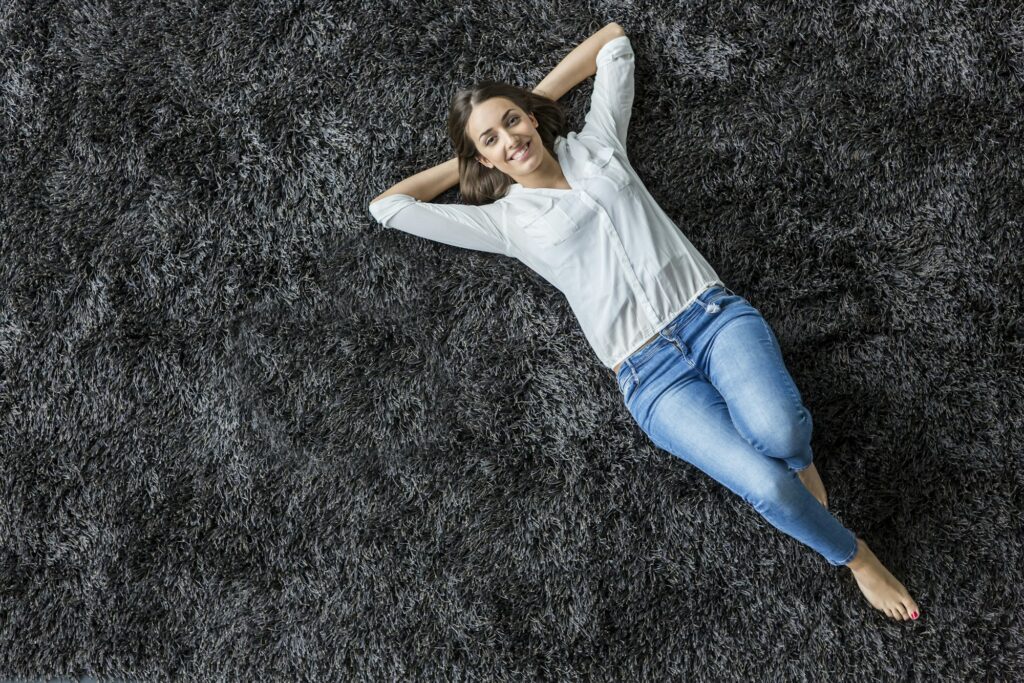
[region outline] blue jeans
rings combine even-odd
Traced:
[[[694,465],[741,497],[775,527],[820,553],[832,566],[850,563],[857,551],[856,535],[841,524],[806,488],[796,474],[812,464],[812,417],[784,363],[777,339],[761,313],[743,297],[718,284],[705,290],[652,340],[625,359],[615,376],[627,410],[656,446]]]

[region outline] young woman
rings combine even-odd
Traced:
[[[918,604],[864,543],[827,511],[827,494],[811,459],[812,417],[786,367],[775,335],[757,308],[731,290],[655,202],[629,163],[625,146],[634,93],[634,55],[628,36],[613,22],[577,47],[532,91],[488,80],[455,95],[447,122],[457,157],[400,182],[373,200],[369,212],[384,226],[454,246],[512,256],[540,274],[565,295],[595,353],[614,374],[628,411],[657,446],[696,466],[751,504],[769,523],[820,553],[830,565],[849,567],[870,605],[897,620],[918,619]],[[592,99],[581,132],[567,132],[564,112],[555,100],[588,76],[595,75]],[[428,203],[457,182],[466,204]]]

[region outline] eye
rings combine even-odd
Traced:
[[[510,123],[514,120],[518,121],[519,117],[516,115],[511,115],[507,121],[509,123]],[[485,141],[485,145],[489,145],[491,140],[493,139],[493,136],[489,136]]]

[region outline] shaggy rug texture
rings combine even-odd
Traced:
[[[1022,425],[1024,421],[1024,162],[1024,12],[1018,2],[646,3],[47,1],[11,0],[0,5],[0,485],[0,678],[121,680],[624,681],[1019,680],[1024,679]],[[835,515],[864,539],[922,606],[919,621],[895,622],[868,604],[850,574],[774,528],[724,486],[651,443],[629,415],[610,373],[592,353],[562,294],[515,259],[447,246],[381,227],[368,213],[368,201],[402,179],[454,156],[443,125],[454,90],[489,77],[532,88],[576,45],[611,20],[623,25],[636,52],[636,93],[629,133],[629,158],[651,193],[731,287],[765,313],[814,420],[813,449]],[[564,96],[572,130],[580,129],[593,86],[589,78]],[[434,201],[460,201],[456,188]]]

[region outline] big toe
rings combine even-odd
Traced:
[[[919,618],[921,613],[919,606],[913,600],[909,600],[904,602],[904,608],[911,620],[915,620]]]

